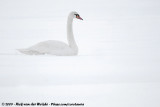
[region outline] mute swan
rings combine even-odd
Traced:
[[[71,12],[68,17],[67,24],[67,36],[68,44],[64,43],[60,41],[52,40],[44,41],[36,44],[28,48],[24,49],[18,49],[19,52],[30,55],[37,55],[48,54],[62,56],[68,56],[77,55],[78,53],[78,47],[75,41],[73,33],[72,26],[73,18],[77,18],[78,19],[83,20],[77,12]]]

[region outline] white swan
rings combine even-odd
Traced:
[[[48,54],[62,56],[77,55],[78,53],[78,47],[75,41],[73,33],[72,26],[73,18],[77,18],[78,19],[83,20],[79,15],[77,12],[71,12],[68,17],[67,24],[67,38],[69,46],[68,44],[67,46],[67,44],[60,41],[52,40],[44,41],[36,44],[28,48],[24,49],[18,49],[18,51],[20,51],[22,53],[30,55],[37,55]]]

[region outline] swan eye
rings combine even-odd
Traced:
[[[80,16],[78,15],[80,14],[73,14],[77,16],[76,17]]]

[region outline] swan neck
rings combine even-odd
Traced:
[[[74,38],[72,26],[73,20],[74,19],[69,16],[68,17],[67,24],[67,38],[69,46],[73,49],[77,51],[78,51],[78,48]]]

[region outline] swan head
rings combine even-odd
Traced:
[[[78,13],[73,11],[73,13],[72,11],[69,15],[70,18],[76,18],[82,20],[83,20]]]

